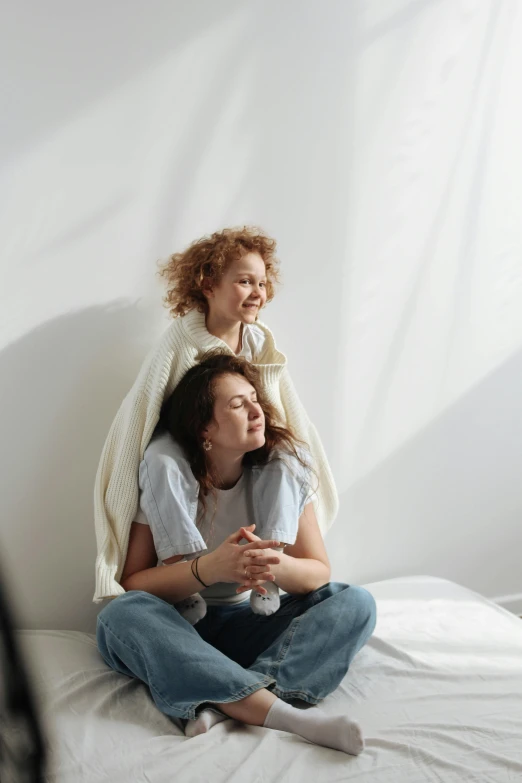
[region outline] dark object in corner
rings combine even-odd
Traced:
[[[44,783],[45,747],[25,666],[15,635],[12,615],[9,606],[5,587],[0,583],[0,780],[4,783]]]

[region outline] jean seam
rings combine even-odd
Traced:
[[[122,644],[129,649],[135,653],[141,654],[139,650],[135,648],[127,642],[121,639],[105,621],[98,616],[98,623],[101,625]]]
[[[322,701],[322,698],[313,695],[306,691],[294,690],[289,690],[276,686],[273,691],[275,695],[283,699],[299,698],[300,699],[314,705]]]
[[[310,595],[312,603],[312,607],[320,603],[322,603],[323,602],[319,600],[318,593],[324,588],[329,586],[333,583],[331,582],[327,582],[322,585],[314,590]]]
[[[231,697],[225,700],[220,701],[219,704],[226,704],[235,702],[247,697],[248,696],[261,688],[265,688],[275,682],[274,678],[270,677],[267,675],[261,675],[262,679],[248,686],[246,686]],[[179,716],[183,719],[196,719],[196,710],[200,705],[208,702],[208,700],[204,700],[192,703],[186,711],[186,714]]]
[[[293,620],[289,628],[286,633],[281,649],[280,653],[269,669],[267,673],[270,676],[274,676],[284,659],[287,653],[302,616],[299,616]]]
[[[276,660],[268,670],[267,673],[274,676],[285,658],[300,622],[304,615],[304,613],[293,620],[288,629],[279,654]],[[317,594],[322,587],[323,587],[330,583],[327,583],[309,594],[311,599],[311,606],[315,606],[319,602],[317,599]],[[293,693],[305,693],[301,691],[297,692],[291,691],[286,691],[277,687],[277,690],[285,693],[285,696],[288,692],[288,698],[291,698]],[[308,700],[317,698],[307,694],[306,694]],[[296,698],[300,698],[298,695]]]

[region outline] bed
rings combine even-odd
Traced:
[[[24,631],[20,635],[32,672],[51,749],[49,780],[58,783],[117,783],[183,781],[211,781],[215,783],[255,783],[356,781],[360,783],[420,783],[424,781],[499,783],[522,780],[522,621],[483,597],[450,581],[421,576],[388,580],[367,585],[377,600],[379,615],[375,635],[354,661],[342,685],[317,708],[332,714],[344,711],[360,721],[366,735],[366,750],[359,758],[312,745],[294,735],[241,725],[229,720],[214,727],[208,734],[186,740],[180,727],[158,712],[143,685],[111,671],[98,655],[93,635],[76,632]]]

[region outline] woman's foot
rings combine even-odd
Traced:
[[[364,748],[364,741],[360,725],[346,716],[327,716],[315,707],[305,710],[294,707],[284,702],[266,689],[261,689],[242,700],[215,705],[230,717],[250,725],[255,725],[296,734],[315,744],[339,750],[352,755],[359,755]]]
[[[358,723],[343,715],[337,716],[327,716],[313,708],[305,711],[296,708],[278,699],[273,704],[266,717],[264,725],[267,728],[298,734],[312,743],[339,750],[352,755],[359,755],[364,748],[364,741],[361,729]]]

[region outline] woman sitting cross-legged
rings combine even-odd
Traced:
[[[296,699],[314,706],[339,686],[354,657],[373,633],[376,617],[374,598],[363,588],[330,581],[329,562],[310,498],[314,487],[305,492],[278,492],[282,504],[298,504],[299,521],[296,539],[282,550],[285,541],[264,540],[253,534],[252,508],[257,479],[260,471],[270,471],[279,459],[285,461],[299,486],[311,481],[303,444],[297,442],[290,431],[276,422],[274,409],[261,397],[256,370],[245,360],[224,353],[210,356],[187,372],[164,407],[161,423],[185,454],[192,472],[174,488],[177,493],[186,493],[186,510],[191,508],[196,486],[197,525],[206,547],[202,556],[176,556],[160,568],[150,526],[133,522],[121,584],[127,592],[113,600],[98,614],[97,643],[105,662],[117,671],[145,682],[158,708],[167,715],[187,720],[185,735],[196,736],[227,717],[249,724],[294,733],[314,743],[358,755],[365,745],[358,724],[346,715],[328,717],[314,709],[303,710],[289,704]],[[275,582],[284,592],[279,609],[270,615],[254,614],[247,599],[254,588],[263,593],[266,582]],[[192,626],[174,606],[199,590],[207,604],[206,615]],[[281,508],[281,517],[287,516],[288,508]]]

